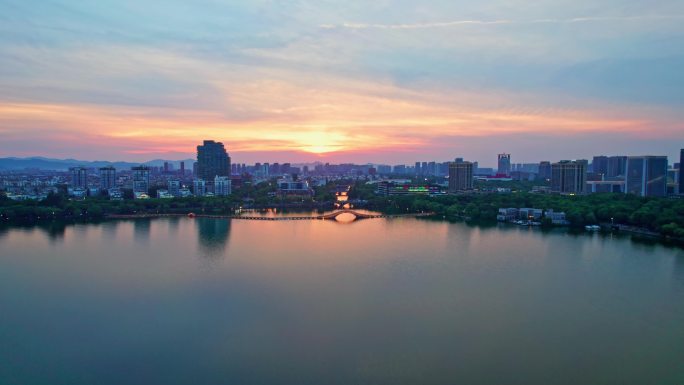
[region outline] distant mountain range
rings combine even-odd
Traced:
[[[66,170],[71,167],[80,166],[98,168],[96,167],[112,166],[118,169],[126,169],[134,166],[143,165],[154,167],[162,167],[165,161],[172,165],[177,171],[180,167],[180,162],[184,161],[186,170],[192,170],[192,165],[195,159],[173,160],[155,159],[147,162],[137,163],[119,161],[115,162],[107,161],[85,161],[73,159],[57,159],[41,157],[32,157],[26,158],[8,157],[6,158],[0,158],[0,170],[42,169],[47,170]]]

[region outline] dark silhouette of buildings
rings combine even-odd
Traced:
[[[541,161],[539,165],[539,170],[538,174],[539,178],[544,179],[551,179],[552,173],[552,169],[551,162],[547,161]]]
[[[205,140],[202,145],[197,145],[197,172],[195,177],[212,183],[216,176],[225,176],[230,177],[231,173],[230,157],[228,155],[224,147],[223,143],[210,140]]]
[[[629,156],[627,160],[626,175],[625,179],[626,185],[626,192],[641,196],[666,196],[667,192],[667,174],[668,162],[666,156]]]
[[[116,187],[116,169],[111,166],[107,166],[99,168],[100,180],[100,188],[103,190],[108,190],[112,188]]]
[[[612,178],[620,176],[624,176],[626,171],[626,166],[627,156],[612,156],[608,158],[608,160],[606,173],[606,177]]]
[[[467,190],[471,190],[473,187],[473,164],[470,162],[461,161],[459,162],[453,162],[449,163],[449,192],[454,192]]]
[[[511,156],[510,154],[502,153],[503,154],[498,154],[498,174],[505,175],[510,175],[511,169]]]
[[[149,192],[150,180],[150,168],[146,166],[139,166],[133,167],[131,168],[133,175],[133,189],[134,193],[143,193],[147,194]]]
[[[594,156],[592,162],[592,169],[593,173],[603,175],[607,175],[608,171],[608,164],[609,158],[606,156]]]
[[[574,161],[564,160],[553,164],[552,165],[551,191],[555,192],[573,194],[580,194],[585,192],[585,188],[587,175],[586,171],[587,165],[585,161]]]
[[[71,176],[71,184],[72,188],[76,188],[85,189],[87,188],[87,168],[78,166],[80,167],[74,167],[70,168]]]

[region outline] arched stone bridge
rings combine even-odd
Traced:
[[[287,216],[275,217],[253,216],[231,216],[232,219],[255,220],[272,220],[276,221],[293,220],[336,220],[341,215],[346,214],[350,214],[354,216],[354,220],[378,218],[414,217],[432,216],[435,213],[418,213],[396,214],[369,214],[363,213],[350,209],[341,209],[330,213],[322,215],[308,216]]]
[[[317,216],[316,219],[321,219],[325,220],[332,219],[337,219],[338,216],[344,214],[350,214],[354,216],[355,220],[359,219],[382,218],[388,216],[384,214],[370,214],[360,213],[354,210],[348,209],[342,209],[331,213],[323,215]]]
[[[111,219],[127,219],[144,218],[188,216],[194,218],[234,219],[241,220],[283,221],[290,220],[336,220],[339,215],[346,214],[350,214],[354,216],[354,220],[364,219],[381,218],[414,217],[425,217],[435,215],[431,212],[425,213],[389,214],[369,214],[361,213],[357,211],[349,209],[342,209],[334,212],[322,215],[306,216],[279,216],[275,217],[257,216],[227,215],[218,215],[196,214],[192,213],[188,214],[141,214],[107,215]]]

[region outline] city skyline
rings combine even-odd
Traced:
[[[0,20],[0,139],[2,155],[135,161],[193,157],[193,144],[209,136],[227,144],[231,155],[245,163],[274,158],[284,162],[370,162],[407,163],[419,159],[489,159],[492,153],[512,152],[512,162],[588,158],[597,154],[665,155],[675,160],[684,138],[683,85],[679,72],[684,63],[684,4],[675,1],[546,2],[496,2],[492,4],[435,2],[418,5],[403,2],[355,3],[334,6],[319,2],[277,3],[229,3],[205,2],[191,6],[176,0],[161,5],[123,1],[82,4],[67,0],[40,2],[6,1]]]
[[[339,162],[335,162],[324,159],[315,159],[307,161],[291,162],[275,158],[271,155],[266,158],[257,158],[251,161],[236,160],[236,164],[256,165],[261,164],[278,163],[298,165],[334,164],[376,165],[399,166],[410,167],[414,165],[428,162],[441,164],[445,163],[467,161],[476,163],[480,168],[490,168],[495,171],[499,171],[498,157],[502,154],[494,154],[494,159],[490,156],[484,160],[478,159],[467,159],[462,156],[456,155],[449,159],[422,158],[414,163],[414,160],[393,162],[387,160],[371,161],[365,162],[353,159],[346,159]],[[69,161],[74,164],[68,167],[82,166],[79,162],[96,163],[88,167],[97,168],[102,167],[97,164],[107,164],[103,167],[111,167],[109,164],[123,163],[125,168],[134,165],[148,165],[156,163],[162,164],[157,168],[166,167],[178,162],[178,166],[186,166],[184,162],[197,162],[197,152],[185,158],[169,159],[158,158],[136,161],[116,160],[97,158],[92,160],[86,159],[78,159],[71,157],[62,159],[39,156],[15,157],[0,158],[0,160],[4,159],[27,160],[35,159],[49,161]],[[563,161],[585,160],[590,164],[594,164],[598,158],[621,158],[647,156],[662,156],[666,158],[669,166],[681,164],[682,150],[678,149],[676,156],[671,157],[658,153],[650,153],[640,152],[632,154],[616,154],[602,153],[584,157],[572,156],[564,158],[556,157],[547,159],[533,158],[529,153],[526,161],[519,161],[510,154],[504,154],[509,156],[510,162],[509,168],[534,164],[553,163]],[[49,167],[33,167],[36,168],[53,169]],[[230,147],[224,149],[230,152]],[[498,172],[504,175],[508,172]],[[17,167],[11,167],[7,169],[14,169]],[[612,175],[609,170],[608,175]]]

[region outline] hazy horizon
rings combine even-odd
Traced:
[[[232,156],[228,150],[232,163],[243,163],[247,164],[262,163],[288,163],[297,164],[328,163],[339,164],[343,163],[354,164],[368,164],[401,165],[411,166],[416,162],[432,161],[441,162],[453,161],[455,159],[439,159],[425,158],[402,162],[402,161],[393,162],[373,161],[360,161],[352,159],[342,159],[338,161],[330,161],[327,157],[323,157],[316,159],[301,161],[291,161],[268,157],[262,158],[258,158],[252,161],[243,161]],[[131,163],[145,163],[157,161],[165,161],[178,162],[190,160],[196,160],[196,154],[183,157],[167,157],[145,158],[138,160],[106,159],[97,158],[89,159],[75,157],[59,158],[55,158],[38,155],[32,155],[16,157],[10,156],[4,158],[13,158],[22,159],[41,158],[59,160],[70,160],[90,162]],[[586,157],[576,157],[545,159],[540,159],[525,161],[519,161],[511,154],[511,164],[526,163],[537,163],[544,161],[556,162],[562,160],[573,160],[586,159],[591,163],[594,155]],[[494,161],[488,158],[484,160],[467,158],[463,160],[478,162],[481,168],[497,168],[497,162],[496,157],[498,153],[494,155]],[[666,155],[661,153],[640,153],[638,154],[595,154],[595,156],[629,156],[652,155]],[[668,157],[668,161],[669,165],[679,162],[679,149],[676,154]],[[462,157],[458,155],[454,157]]]

